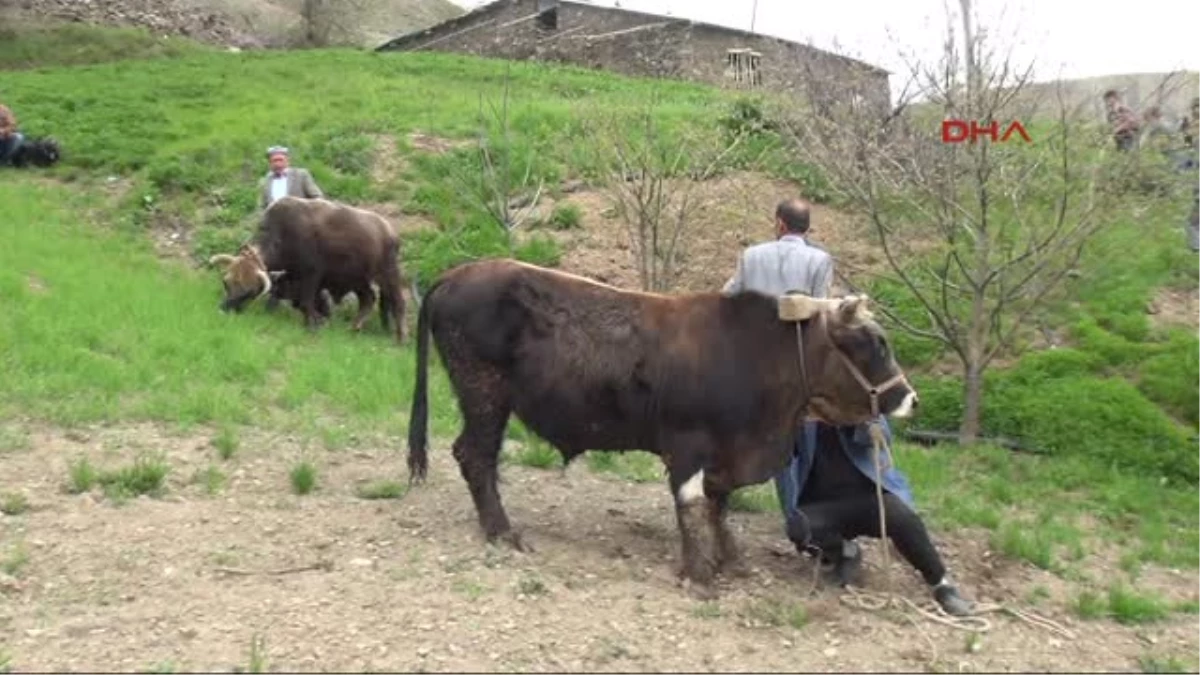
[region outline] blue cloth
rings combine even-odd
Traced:
[[[797,437],[793,458],[786,468],[774,477],[777,494],[785,517],[785,525],[795,519],[799,512],[799,501],[812,468],[819,422],[807,422]],[[856,468],[872,481],[877,481],[873,455],[874,451],[867,424],[854,427],[852,432],[842,427],[837,429],[841,447]],[[882,483],[883,489],[895,495],[915,511],[915,501],[906,478],[892,463],[890,451],[885,448],[881,453],[880,460],[883,467]],[[881,416],[880,420],[889,448],[892,442],[892,434],[886,420]]]
[[[0,139],[0,164],[7,163],[23,142],[24,136],[19,132],[14,132],[11,136],[6,139]]]

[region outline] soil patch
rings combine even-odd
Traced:
[[[443,154],[456,148],[463,147],[470,145],[473,141],[465,140],[452,140],[416,131],[408,134],[407,139],[411,146],[416,150],[438,154]]]
[[[795,183],[750,172],[735,172],[694,186],[692,194],[698,205],[682,231],[675,291],[708,291],[720,289],[734,272],[740,252],[747,246],[774,238],[774,207],[781,199],[803,194]],[[561,268],[624,288],[640,288],[640,280],[626,225],[617,215],[610,197],[601,190],[579,189],[556,199],[547,195],[539,206],[540,217],[545,220],[558,204],[574,204],[582,211],[581,228],[554,232],[541,228],[560,243],[564,252]],[[810,241],[827,249],[835,258],[838,270],[853,278],[863,271],[877,270],[885,263],[876,250],[862,220],[816,203],[813,207]]]
[[[1161,288],[1156,294],[1147,307],[1147,311],[1151,316],[1151,320],[1154,325],[1161,328],[1178,327],[1197,328],[1200,323],[1200,296],[1195,289]]]
[[[749,578],[724,581],[716,603],[694,601],[675,581],[678,544],[670,496],[662,484],[632,484],[591,471],[580,461],[564,473],[503,465],[500,489],[512,519],[536,550],[528,555],[482,543],[472,503],[445,442],[432,449],[429,481],[398,500],[368,501],[355,495],[359,486],[382,479],[406,481],[397,438],[366,438],[354,447],[332,453],[288,436],[244,431],[236,456],[222,462],[206,436],[141,425],[34,431],[30,443],[6,448],[0,494],[24,494],[31,510],[0,518],[0,558],[16,561],[0,584],[0,644],[14,670],[131,671],[155,667],[215,671],[248,668],[252,638],[260,637],[265,668],[274,671],[715,671],[950,670],[961,672],[1134,670],[1143,655],[1190,659],[1197,651],[1197,618],[1183,615],[1140,627],[1076,619],[1066,607],[1077,591],[1069,581],[993,553],[980,532],[933,533],[963,590],[973,598],[1023,605],[1034,585],[1050,590],[1036,611],[1073,630],[1075,639],[1059,637],[1001,614],[988,614],[992,628],[969,650],[967,633],[933,622],[842,605],[837,589],[823,586],[809,599],[812,567],[782,542],[778,515],[734,513],[731,520],[752,571]],[[161,453],[171,467],[164,496],[114,503],[97,491],[75,496],[63,492],[72,460],[85,455],[99,468],[121,467],[146,452]],[[1195,574],[1147,569],[1139,583],[1172,598],[1195,598]],[[892,588],[919,604],[929,598],[915,574],[893,557]],[[303,458],[317,467],[317,489],[306,497],[291,494],[288,471]],[[879,548],[866,541],[869,590],[880,585]],[[210,495],[210,465],[221,472],[220,489]],[[1106,575],[1110,568],[1099,562],[1088,571]]]

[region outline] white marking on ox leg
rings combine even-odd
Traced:
[[[915,392],[909,391],[905,396],[898,407],[891,413],[891,416],[897,418],[906,418],[911,416],[916,398]]]
[[[680,504],[686,505],[706,498],[703,485],[704,475],[703,469],[698,471],[679,488],[678,497]]]

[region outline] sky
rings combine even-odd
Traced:
[[[989,42],[1008,50],[1017,64],[1035,67],[1035,81],[1185,69],[1200,72],[1200,50],[1195,42],[1199,3],[1182,0],[1141,0],[1109,3],[1072,0],[974,0],[978,24],[988,29]],[[838,51],[890,70],[894,93],[901,87],[906,59],[937,62],[946,33],[948,5],[953,13],[954,28],[960,41],[959,0],[756,0],[734,0],[619,0],[620,7],[750,30],[753,17],[753,31]],[[451,0],[456,4],[471,9],[489,0]],[[590,0],[591,5],[612,6],[615,0]]]

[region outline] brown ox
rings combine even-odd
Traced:
[[[377,285],[381,320],[385,328],[394,320],[397,338],[402,342],[406,339],[405,307],[399,263],[399,238],[391,224],[379,214],[355,207],[322,199],[308,199],[286,196],[278,200],[266,209],[255,241],[242,247],[238,256],[214,256],[212,261],[228,263],[224,277],[225,295],[221,309],[239,311],[246,303],[271,292],[274,279],[278,299],[288,298],[303,312],[306,325],[314,328],[328,312],[327,305],[318,297],[322,289],[330,290],[335,299],[353,291],[359,299],[359,310],[352,327],[359,331],[370,313],[376,297],[372,284]]]
[[[411,480],[423,480],[427,470],[426,448],[428,343],[432,334],[459,402],[464,424],[452,450],[468,486],[487,540],[499,538],[522,550],[521,538],[511,528],[497,488],[497,461],[510,413],[555,447],[567,462],[588,450],[645,450],[660,456],[668,472],[682,540],[683,573],[706,595],[714,574],[724,569],[740,572],[738,549],[725,523],[728,495],[737,488],[766,481],[786,465],[802,420],[815,417],[836,424],[861,424],[877,414],[908,416],[918,398],[895,362],[882,329],[871,319],[864,296],[825,301],[790,295],[786,301],[752,292],[726,297],[714,292],[672,296],[625,291],[575,276],[507,260],[487,260],[462,265],[444,273],[429,290],[419,312],[417,341],[418,367],[410,420],[408,459]]]

